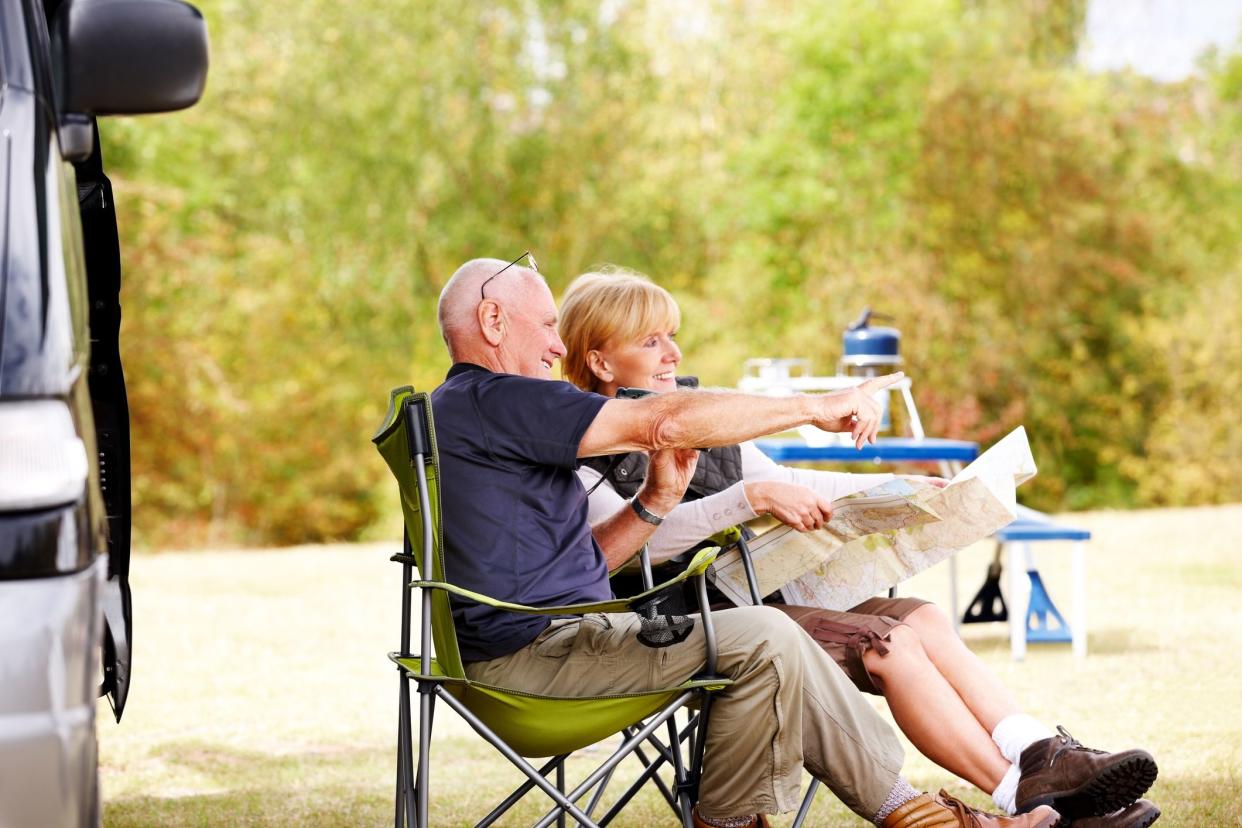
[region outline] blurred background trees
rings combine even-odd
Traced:
[[[448,365],[433,319],[439,288],[463,259],[534,251],[555,292],[589,266],[608,261],[647,272],[682,299],[685,369],[712,384],[734,385],[747,356],[804,356],[829,373],[839,357],[840,329],[867,304],[892,316],[905,335],[905,357],[929,433],[988,441],[1025,422],[1042,472],[1023,492],[1030,505],[1051,509],[1242,501],[1242,431],[1234,425],[1242,392],[1242,60],[1235,51],[1206,58],[1199,76],[1163,84],[1128,73],[1089,73],[1075,60],[1087,2],[703,0],[499,0],[489,3],[200,0],[212,31],[213,69],[203,104],[176,118],[109,122],[102,133],[118,199],[125,269],[123,346],[133,410],[135,529],[146,546],[244,542],[283,543],[360,537],[392,508],[386,475],[367,443],[391,385],[436,386]]]

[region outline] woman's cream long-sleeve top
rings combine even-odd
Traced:
[[[763,453],[750,441],[740,444],[743,480],[717,493],[697,500],[680,503],[649,538],[649,551],[653,564],[665,561],[692,547],[712,534],[757,517],[745,493],[745,482],[772,481],[799,484],[814,489],[829,502],[892,480],[893,474],[855,474],[795,468],[779,465]],[[627,502],[606,481],[589,496],[588,520],[593,525],[615,514]],[[577,472],[582,483],[588,491],[599,481],[601,474],[593,469],[583,466]]]

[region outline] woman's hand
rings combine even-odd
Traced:
[[[797,484],[772,481],[758,481],[744,484],[746,497],[757,514],[768,514],[790,527],[803,532],[820,529],[832,518],[832,504],[811,488]]]
[[[695,449],[664,449],[649,452],[649,467],[643,487],[639,494],[640,501],[646,508],[659,515],[666,515],[680,503],[696,469],[699,452]]]

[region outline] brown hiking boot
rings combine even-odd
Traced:
[[[1146,828],[1154,823],[1161,815],[1159,808],[1149,800],[1140,799],[1123,809],[1106,815],[1073,820],[1073,828]]]
[[[1012,817],[992,815],[972,808],[941,790],[935,798],[925,793],[901,806],[883,820],[883,828],[983,828],[1053,828],[1061,823],[1059,815],[1052,807],[1041,806],[1028,813]]]
[[[1138,749],[1109,753],[1084,747],[1062,727],[1058,726],[1059,735],[1035,742],[1022,752],[1016,800],[1017,810],[1021,813],[1041,805],[1051,805],[1069,820],[1106,815],[1126,807],[1147,791],[1157,777],[1157,766],[1151,754]]]

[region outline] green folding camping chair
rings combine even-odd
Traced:
[[[685,828],[691,828],[690,810],[697,797],[712,695],[732,682],[716,675],[716,644],[703,575],[719,550],[710,547],[696,554],[686,570],[670,581],[626,599],[552,607],[531,607],[503,601],[453,585],[446,579],[438,456],[430,398],[408,386],[393,390],[385,420],[373,440],[397,480],[405,526],[404,550],[391,558],[402,565],[401,649],[388,655],[397,664],[400,675],[395,826],[427,828],[429,821],[430,741],[435,701],[441,699],[528,778],[476,825],[492,825],[535,786],[555,803],[535,826],[564,825],[568,816],[587,828],[606,826],[648,780],[654,779]],[[705,670],[676,686],[646,692],[576,698],[537,695],[471,681],[465,676],[452,620],[450,596],[514,612],[556,616],[634,611],[672,586],[695,577],[705,636]],[[620,732],[623,741],[602,764],[570,791],[565,791],[564,762],[571,753]],[[646,767],[601,817],[592,817],[618,764],[633,753]],[[413,593],[416,588],[421,597],[420,652],[410,651]],[[673,714],[693,702],[699,712],[679,731]],[[420,696],[415,734],[409,682],[413,681]],[[668,786],[655,775],[664,766],[673,767],[675,784]],[[669,732],[667,744],[651,737],[662,725]],[[552,757],[538,769],[523,757]],[[657,749],[650,759],[640,749],[646,743]],[[412,580],[414,566],[423,578]]]

